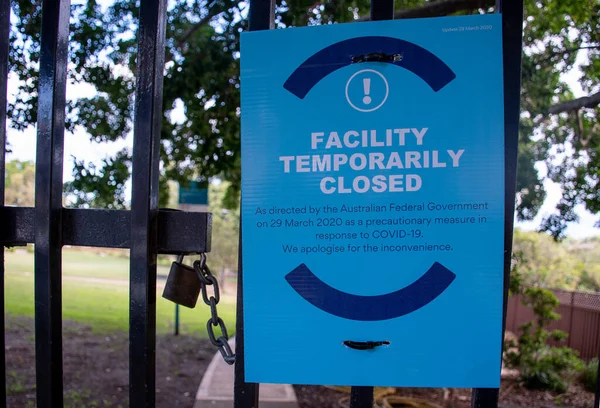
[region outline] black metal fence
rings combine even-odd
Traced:
[[[157,253],[184,254],[210,252],[211,214],[158,210],[158,198],[160,132],[162,113],[164,50],[167,1],[163,0],[142,0],[139,12],[138,58],[136,81],[131,211],[80,209],[66,209],[62,207],[63,178],[63,157],[70,5],[70,0],[44,0],[42,10],[35,194],[35,208],[4,207],[4,194],[7,84],[10,0],[0,0],[0,133],[0,239],[0,273],[4,276],[4,246],[35,243],[35,275],[36,400],[38,407],[63,407],[61,255],[63,245],[130,248],[129,395],[131,407],[153,407],[155,403],[155,336]],[[1,382],[6,385],[4,355],[2,351]],[[2,385],[1,405],[6,407],[6,390]],[[4,291],[2,287],[0,305],[4,306]],[[4,309],[0,320],[4,334]],[[0,336],[2,345],[4,351],[4,336]]]
[[[37,140],[35,208],[4,207],[6,119],[10,0],[0,0],[0,142],[0,274],[4,275],[4,245],[35,243],[35,306],[37,407],[59,407],[63,405],[61,286],[61,249],[65,245],[130,248],[129,396],[131,407],[151,407],[155,405],[156,268],[158,253],[186,254],[210,252],[211,214],[158,210],[158,195],[160,134],[162,111],[166,0],[144,0],[140,1],[134,128],[131,211],[67,209],[62,207],[63,169],[63,154],[70,4],[69,0],[43,0]],[[505,277],[508,277],[512,240],[519,110],[523,9],[523,0],[505,1],[497,0],[496,10],[503,15],[506,175]],[[258,407],[259,385],[244,382],[244,336],[241,267],[238,282],[238,301],[234,404],[236,408]],[[250,0],[249,30],[274,29],[275,0]],[[497,407],[499,389],[474,389],[473,407]],[[373,398],[373,387],[353,387],[350,401],[353,408],[371,407]],[[372,0],[371,20],[393,19],[394,0]],[[0,284],[0,329],[4,331],[4,290],[2,277]],[[0,387],[2,406],[6,405],[6,387]],[[0,380],[5,384],[5,370],[1,369]],[[4,337],[0,335],[0,345],[4,350]],[[4,369],[4,351],[0,357]],[[434,6],[432,16],[437,14]]]

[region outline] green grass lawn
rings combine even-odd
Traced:
[[[102,332],[117,330],[128,330],[129,302],[129,287],[127,283],[104,282],[98,281],[90,282],[69,277],[120,280],[129,281],[129,262],[128,258],[111,255],[102,255],[90,252],[64,250],[63,255],[63,319],[76,321],[91,326],[95,331]],[[5,256],[5,305],[7,315],[34,316],[34,308],[33,253],[7,252]],[[180,332],[206,337],[206,322],[210,317],[209,309],[200,298],[195,309],[180,307]],[[175,305],[162,297],[162,287],[159,286],[156,297],[157,331],[161,333],[173,331]],[[231,335],[234,331],[235,313],[235,300],[230,296],[222,298],[218,306],[219,314],[225,321]],[[169,267],[160,266],[158,274],[167,275]]]
[[[92,278],[127,280],[129,279],[129,260],[126,256],[110,255],[105,255],[95,252],[89,251],[63,249],[63,276],[94,277]],[[33,270],[33,264],[34,260],[33,253],[21,251],[16,252],[6,252],[5,256],[6,260],[6,268],[9,272],[22,273],[31,273]],[[158,273],[166,276],[170,268],[159,264]]]

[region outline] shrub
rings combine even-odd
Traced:
[[[521,379],[526,387],[533,389],[546,389],[562,393],[568,391],[568,386],[576,377],[578,372],[583,368],[583,364],[577,355],[577,352],[567,347],[553,347],[545,346],[539,350],[535,355],[529,356],[522,361],[521,370]]]
[[[598,372],[598,364],[599,362],[597,358],[594,358],[587,363],[582,369],[580,375],[580,380],[583,386],[590,392],[594,392],[596,388]]]
[[[540,288],[523,288],[518,270],[513,267],[514,281],[518,283],[511,283],[511,294],[520,293],[523,297],[523,304],[531,308],[535,315],[535,320],[520,326],[521,332],[517,342],[509,341],[504,344],[504,361],[507,366],[517,368],[520,372],[520,378],[526,387],[534,389],[547,389],[561,393],[567,391],[570,382],[576,378],[578,372],[582,370],[584,365],[578,357],[578,352],[567,347],[555,347],[548,345],[548,340],[563,341],[567,338],[567,333],[557,330],[550,332],[547,328],[553,321],[561,317],[553,310],[560,303],[552,291]]]

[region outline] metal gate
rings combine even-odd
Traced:
[[[157,253],[190,254],[210,251],[211,215],[203,213],[158,210],[160,129],[162,116],[164,49],[167,1],[161,0],[142,0],[139,12],[139,45],[135,102],[131,211],[83,209],[66,209],[62,207],[63,173],[63,154],[70,5],[70,0],[45,0],[42,7],[35,193],[35,208],[0,207],[0,245],[35,244],[35,268],[36,398],[38,407],[63,407],[61,253],[63,245],[121,248],[130,248],[129,381],[129,394],[131,407],[153,407],[155,403],[155,338]],[[0,9],[0,116],[0,197],[4,198],[6,115],[8,36],[10,0],[0,0]],[[4,249],[0,246],[0,272],[4,277]],[[5,385],[4,352],[1,352],[2,366],[0,381]],[[6,406],[6,391],[3,385],[0,400]],[[1,290],[0,305],[4,306],[4,290]],[[4,333],[4,314],[2,309],[1,324]],[[4,335],[0,346],[4,351]]]
[[[0,328],[4,333],[4,245],[35,244],[35,278],[36,384],[37,407],[59,407],[63,405],[61,286],[61,253],[63,245],[130,248],[129,387],[130,407],[153,407],[155,403],[155,339],[157,253],[192,254],[210,251],[211,214],[163,210],[158,207],[159,155],[162,113],[164,49],[167,0],[144,0],[140,2],[134,128],[131,211],[62,208],[63,156],[70,4],[69,0],[43,0],[40,63],[40,80],[38,109],[35,208],[4,207],[6,119],[10,0],[0,0],[0,142],[0,300]],[[496,10],[503,15],[503,43],[506,153],[505,296],[506,301],[512,241],[521,71],[523,0],[506,1],[496,0]],[[258,407],[259,385],[244,382],[244,334],[242,292],[242,271],[240,267],[238,283],[234,404],[236,408]],[[275,0],[250,0],[249,30],[274,29]],[[473,407],[497,407],[499,389],[474,389]],[[393,19],[394,0],[371,0],[371,20]],[[373,387],[352,387],[351,406],[355,408],[371,407],[373,398]],[[445,13],[432,1],[430,9],[432,17]],[[4,355],[2,351],[0,381],[6,385]],[[0,390],[0,405],[6,406],[6,391],[4,385]],[[4,350],[4,336],[0,336],[0,347]]]

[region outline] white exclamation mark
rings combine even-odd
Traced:
[[[370,104],[372,100],[370,96],[369,97],[370,91],[370,78],[364,78],[363,81],[363,85],[365,97],[364,95],[363,99],[363,103],[366,105]]]

